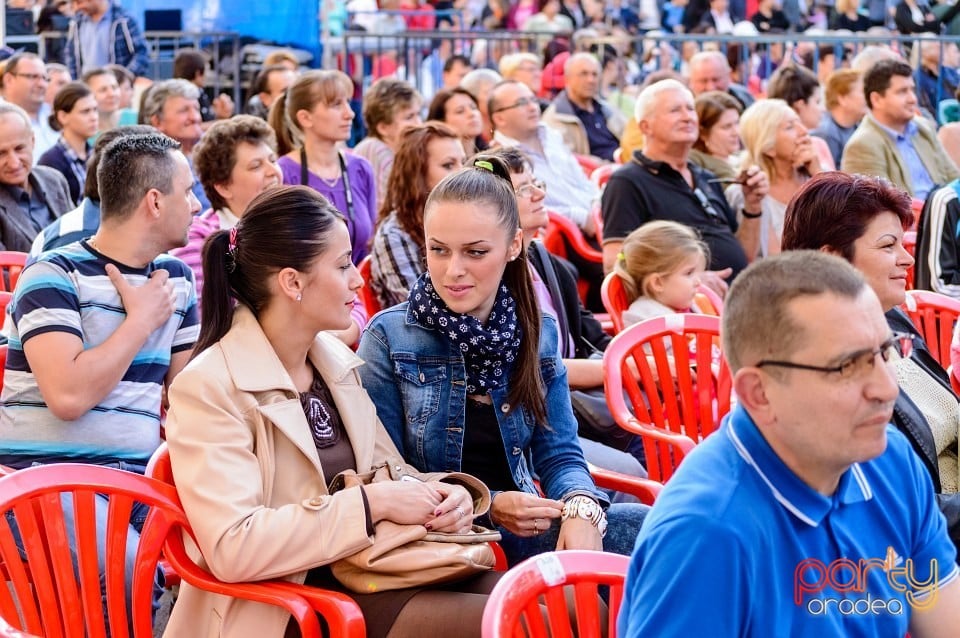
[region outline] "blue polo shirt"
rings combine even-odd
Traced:
[[[639,533],[629,571],[618,629],[620,638],[700,636],[723,637],[816,636],[873,637],[906,635],[913,605],[930,604],[937,589],[957,578],[956,551],[947,534],[944,518],[936,506],[931,481],[902,434],[888,426],[886,451],[876,459],[849,467],[832,498],[824,497],[800,480],[776,455],[742,407],[736,407],[717,434],[706,439],[687,458],[661,494]]]

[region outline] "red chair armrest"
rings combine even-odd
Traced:
[[[600,488],[614,490],[635,496],[644,504],[652,505],[663,488],[663,484],[649,479],[640,478],[597,467],[590,465],[590,472],[595,484]]]

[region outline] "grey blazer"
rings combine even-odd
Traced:
[[[32,221],[6,188],[0,187],[0,250],[29,252],[33,241],[39,232]],[[54,218],[58,218],[66,212],[73,209],[75,205],[70,196],[68,184],[65,177],[54,169],[42,166],[33,166],[28,179],[32,189],[38,189]]]

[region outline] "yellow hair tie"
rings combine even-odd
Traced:
[[[624,253],[620,252],[618,252],[616,257],[618,261],[625,261],[625,257]]]
[[[476,160],[474,166],[478,168],[484,169],[490,172],[494,172],[494,168],[491,162],[484,160]]]

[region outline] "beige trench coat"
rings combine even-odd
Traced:
[[[372,544],[374,538],[367,535],[365,513],[359,488],[347,489],[329,496],[326,487],[330,477],[325,476],[295,387],[250,310],[238,306],[232,327],[220,342],[202,353],[178,375],[171,387],[166,430],[172,467],[180,497],[197,539],[203,565],[224,582],[240,582],[282,578],[302,584],[308,570],[356,553]],[[361,385],[356,369],[363,362],[336,338],[320,333],[308,356],[327,384],[355,453],[357,471],[364,471],[389,458],[400,456],[377,417],[374,405]],[[164,635],[170,637],[282,638],[289,619],[287,612],[278,607],[208,593],[183,584]],[[474,494],[476,506],[483,510],[490,500],[489,493]],[[408,467],[423,478],[441,478],[436,475],[423,475]]]

